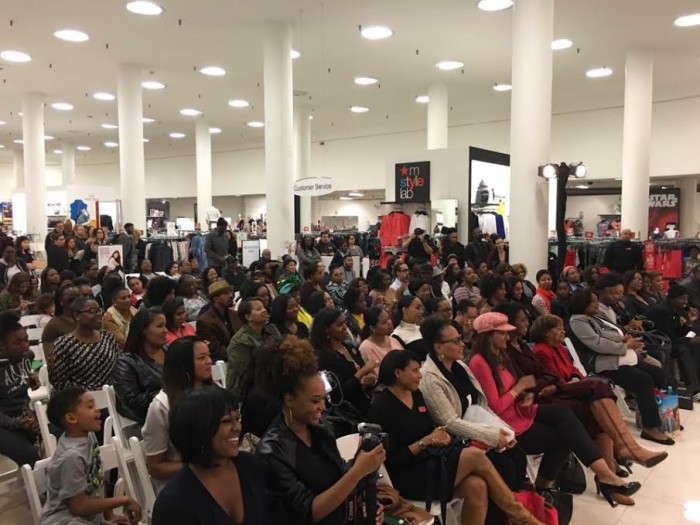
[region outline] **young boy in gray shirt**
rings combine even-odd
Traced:
[[[103,493],[104,483],[99,444],[94,433],[99,431],[101,427],[100,411],[96,406],[94,398],[82,388],[70,387],[56,393],[49,402],[48,415],[51,422],[64,430],[47,471],[47,498],[40,521],[40,525],[103,525],[109,523],[129,524],[138,522],[141,517],[141,509],[138,503],[129,496],[105,498]],[[112,516],[113,509],[124,507],[126,516]]]

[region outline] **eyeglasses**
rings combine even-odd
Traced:
[[[102,310],[100,309],[102,308],[96,307],[92,308],[83,310],[79,310],[78,313],[89,313],[93,315],[95,315],[101,312]]]
[[[461,336],[457,336],[457,337],[451,339],[443,340],[445,341],[440,341],[441,344],[453,343],[459,345],[463,343]]]

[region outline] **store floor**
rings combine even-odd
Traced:
[[[652,448],[663,448],[669,451],[669,459],[651,469],[633,467],[634,472],[629,479],[640,481],[643,486],[634,497],[636,505],[631,507],[621,506],[612,509],[602,498],[595,495],[592,473],[588,472],[588,488],[584,494],[574,497],[574,514],[570,525],[673,525],[700,524],[700,405],[696,404],[696,410],[692,412],[680,411],[685,429],[673,447],[662,447],[646,441],[641,442]],[[31,517],[23,490],[0,495],[0,525],[31,525]]]

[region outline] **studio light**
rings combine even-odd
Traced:
[[[552,163],[547,164],[543,165],[538,168],[538,176],[548,180],[552,179],[558,176],[559,170],[559,165]]]
[[[587,167],[581,162],[576,163],[571,163],[569,166],[571,175],[572,175],[576,178],[584,178],[587,174]]]

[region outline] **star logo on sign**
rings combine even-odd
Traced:
[[[404,165],[400,170],[401,175],[405,177],[406,176],[407,176],[409,172],[408,168]]]

